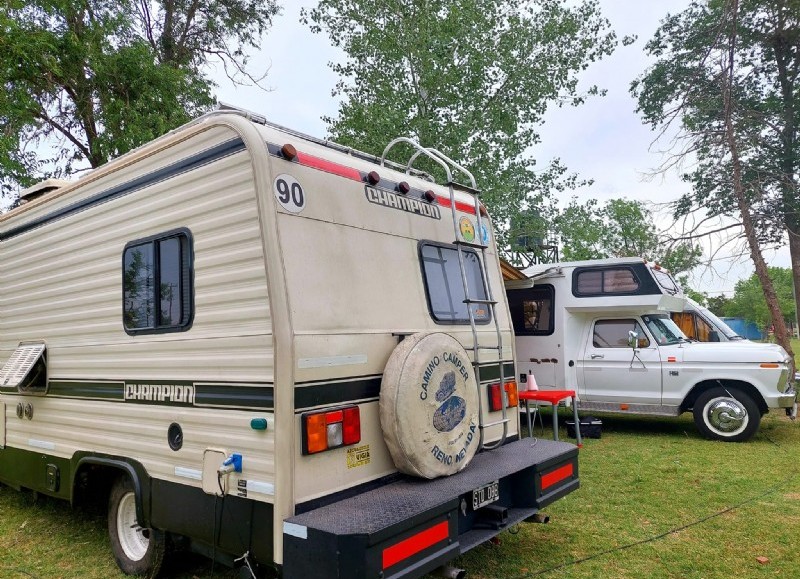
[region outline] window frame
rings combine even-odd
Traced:
[[[468,313],[466,319],[446,320],[441,320],[435,315],[428,283],[428,278],[425,269],[425,257],[423,254],[423,249],[428,246],[436,247],[458,251],[458,245],[426,240],[422,240],[418,242],[418,256],[422,281],[429,315],[436,325],[470,325]],[[488,297],[488,290],[484,282],[486,278],[483,269],[483,265],[477,252],[470,248],[462,248],[462,252],[471,254],[475,256],[477,262],[480,275],[481,285],[483,285],[483,295]],[[486,325],[492,322],[492,308],[486,303],[487,313],[486,318],[481,320],[475,319],[475,325]],[[485,297],[482,298],[476,297],[476,299],[489,299]],[[461,284],[460,278],[458,283]]]
[[[122,254],[122,325],[125,332],[130,336],[140,335],[170,333],[187,331],[192,327],[194,318],[194,262],[193,239],[191,231],[185,227],[171,230],[131,241],[124,246]],[[125,322],[125,264],[127,252],[134,247],[148,245],[153,246],[153,259],[154,269],[153,294],[157,298],[161,269],[161,257],[157,249],[159,242],[175,238],[181,240],[179,257],[181,261],[180,273],[182,281],[187,287],[181,289],[181,320],[176,324],[151,326],[144,328],[129,328]],[[156,313],[161,311],[161,299],[154,299]]]
[[[510,311],[515,335],[522,336],[551,336],[555,331],[555,308],[556,300],[555,289],[552,284],[536,284],[529,288],[507,290]],[[525,329],[524,310],[524,303],[527,301],[535,301],[550,298],[549,326],[549,330],[537,330]]]
[[[617,265],[613,266],[577,268],[573,273],[573,295],[577,297],[619,296],[639,295],[643,294],[644,287],[641,279],[634,268],[628,265]],[[629,291],[619,292],[604,291],[605,283],[605,276],[607,272],[621,271],[622,270],[629,271],[637,284],[637,288]],[[579,290],[579,279],[582,274],[598,272],[601,274],[600,292],[587,292]]]
[[[641,340],[643,338],[647,340],[647,344],[643,345],[639,342],[636,349],[647,349],[651,347],[654,342],[648,331],[640,320],[635,317],[625,317],[623,318],[607,318],[597,319],[592,323],[591,344],[593,349],[630,349],[627,343],[618,345],[607,345],[609,346],[597,345],[595,342],[597,325],[610,325],[610,323],[628,322],[631,321],[642,331],[637,339]]]

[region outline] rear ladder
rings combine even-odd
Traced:
[[[484,230],[481,218],[481,207],[479,201],[479,194],[474,177],[469,171],[435,148],[424,148],[414,140],[404,137],[399,137],[390,142],[384,150],[380,160],[380,165],[385,166],[387,154],[396,144],[403,143],[411,146],[415,151],[406,165],[405,170],[407,174],[411,172],[415,160],[421,156],[427,157],[443,168],[447,177],[454,233],[460,271],[469,321],[473,339],[473,347],[466,349],[473,352],[473,365],[478,387],[479,450],[485,449],[490,450],[501,446],[507,438],[510,419],[507,414],[508,397],[505,388],[502,335],[496,311],[496,304],[487,273],[487,261],[486,250],[489,246],[484,243]],[[499,369],[501,400],[501,420],[484,423],[482,410],[483,400],[481,393],[480,354],[481,350],[496,350]],[[456,188],[472,197],[476,218],[476,243],[459,240],[459,230],[456,214],[456,205],[455,192]],[[472,296],[467,278],[464,256],[464,247],[479,250],[482,280],[486,293],[485,299]],[[473,304],[488,305],[495,328],[497,339],[497,346],[480,346],[473,308]],[[484,429],[502,424],[503,430],[501,439],[490,445],[484,443]],[[469,178],[470,186],[456,183],[453,178],[451,168],[461,172]]]

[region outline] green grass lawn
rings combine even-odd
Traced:
[[[686,577],[706,578],[733,577],[800,576],[800,555],[796,537],[800,536],[800,425],[774,413],[765,417],[760,431],[752,441],[740,444],[713,442],[700,438],[688,414],[678,419],[655,419],[603,416],[603,439],[586,441],[580,453],[581,489],[544,510],[552,517],[549,525],[523,525],[517,534],[502,533],[501,544],[478,547],[456,562],[474,579],[530,577],[538,576],[595,578]],[[759,563],[757,557],[766,557],[769,562]]]
[[[746,444],[717,443],[700,438],[688,414],[676,420],[603,416],[603,439],[586,441],[580,453],[581,488],[544,511],[552,517],[549,525],[526,524],[500,535],[500,544],[480,546],[454,562],[475,579],[546,577],[619,578],[666,577],[800,577],[800,559],[797,542],[800,531],[800,426],[775,413],[766,416],[756,437]],[[122,578],[110,555],[104,514],[73,512],[67,504],[0,487],[0,578]],[[211,577],[211,563],[207,560],[183,554],[168,567],[168,576],[186,579]],[[214,577],[224,578],[237,576],[217,567]],[[765,556],[769,561],[761,564],[756,558]]]

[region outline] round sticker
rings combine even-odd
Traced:
[[[459,229],[462,236],[465,241],[470,243],[474,241],[475,237],[475,227],[468,217],[461,217],[459,224]]]
[[[484,245],[488,245],[490,240],[489,231],[487,226],[485,223],[481,223],[482,242]]]
[[[305,208],[305,193],[301,185],[293,176],[286,174],[281,174],[276,177],[273,186],[274,194],[281,206],[286,210],[293,213],[299,213]]]

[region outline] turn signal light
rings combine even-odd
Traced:
[[[360,411],[358,405],[332,410],[302,414],[303,455],[309,455],[357,443],[361,441],[360,427]]]
[[[779,364],[775,363],[761,363],[760,366],[762,368],[778,368],[780,367]]]
[[[489,407],[490,411],[498,411],[502,409],[502,393],[500,387],[500,383],[490,384],[488,388],[489,400]],[[519,405],[518,390],[517,385],[515,381],[510,381],[505,383],[504,387],[508,400],[507,407],[515,407]]]

